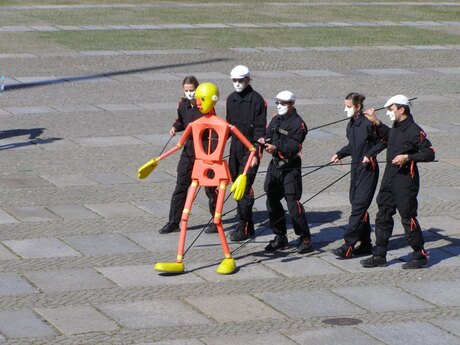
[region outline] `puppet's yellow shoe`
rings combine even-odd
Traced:
[[[155,272],[156,271],[166,273],[175,274],[179,274],[184,273],[184,265],[183,263],[173,262],[167,262],[165,263],[159,262],[154,265]]]
[[[236,269],[236,264],[234,259],[232,258],[225,258],[219,265],[216,271],[218,274],[222,274],[225,275],[234,273]]]

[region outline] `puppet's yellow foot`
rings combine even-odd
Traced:
[[[236,264],[234,259],[232,258],[225,258],[220,264],[217,269],[216,271],[218,274],[222,274],[225,275],[234,273],[234,272],[236,269]]]
[[[159,262],[155,264],[154,269],[159,272],[174,274],[177,274],[184,273],[184,265],[181,261],[181,263],[177,262],[169,262],[165,263]]]

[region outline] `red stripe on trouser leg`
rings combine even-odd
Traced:
[[[410,176],[413,178],[415,178],[415,161],[411,161],[410,168]]]
[[[417,228],[417,224],[414,218],[411,218],[410,221],[410,227],[411,231],[415,231]]]
[[[353,247],[351,245],[350,248],[349,246],[346,252],[345,255],[346,259],[347,258],[351,257],[353,251]]]
[[[369,214],[368,211],[365,211],[364,215],[363,216],[362,223],[364,223],[368,222],[369,218]]]
[[[296,201],[298,212],[299,216],[302,212],[301,206],[299,202],[299,201]]]

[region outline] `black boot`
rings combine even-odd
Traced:
[[[254,226],[253,222],[247,222],[245,223],[239,223],[234,231],[230,233],[230,240],[238,242],[239,241],[243,241],[255,236]]]
[[[301,236],[299,239],[299,241],[297,247],[296,252],[300,254],[303,254],[311,252],[314,250],[312,242],[309,236]]]
[[[353,250],[353,255],[356,256],[363,256],[372,255],[372,243],[370,242],[361,242],[359,246],[355,247]]]
[[[269,244],[265,247],[265,251],[272,252],[276,251],[280,249],[284,249],[288,244],[288,240],[286,236],[282,235],[276,235],[274,239],[274,240],[269,241]]]
[[[403,264],[402,267],[404,269],[416,269],[421,268],[428,263],[428,257],[426,251],[422,249],[421,251],[412,253],[412,257],[411,260]]]
[[[331,252],[339,259],[349,259],[351,258],[354,251],[353,246],[345,245],[344,245],[340,247],[332,250]]]
[[[210,223],[206,228],[204,231],[205,233],[210,234],[218,233],[217,227],[214,223]]]
[[[360,261],[360,262],[363,267],[369,268],[378,267],[383,267],[387,266],[387,262],[385,257],[376,256],[372,256],[368,258]]]
[[[162,227],[159,231],[160,234],[165,234],[173,232],[177,232],[180,231],[179,225],[174,223],[168,223]]]

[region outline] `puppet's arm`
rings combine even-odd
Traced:
[[[252,161],[256,153],[256,149],[246,138],[235,126],[231,126],[230,128],[233,134],[247,147],[250,152],[250,154],[246,163],[242,174],[238,176],[236,180],[233,183],[230,191],[234,193],[234,199],[239,202],[243,197],[246,189],[247,179],[246,174],[250,167]]]
[[[191,132],[191,126],[188,126],[179,141],[177,145],[172,148],[159,156],[154,158],[150,160],[138,169],[138,178],[143,179],[147,177],[157,166],[160,160],[161,160],[172,154],[180,149],[182,149],[187,139]]]

